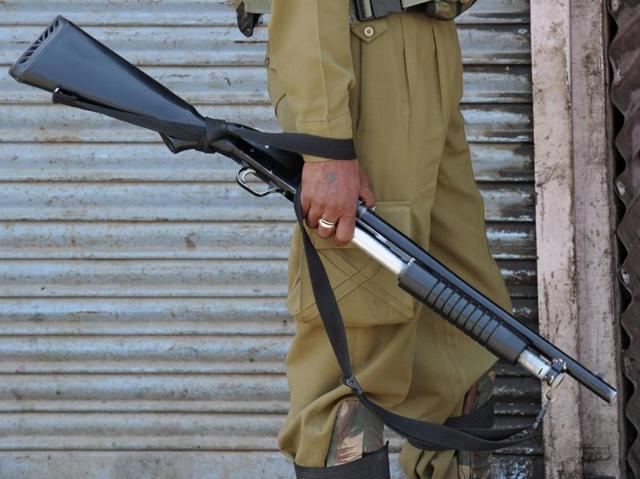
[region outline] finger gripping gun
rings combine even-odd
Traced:
[[[64,18],[58,16],[39,38],[11,67],[10,73],[16,80],[52,92],[54,102],[99,113],[158,132],[169,149],[175,153],[191,149],[224,155],[241,165],[236,179],[244,189],[257,196],[277,193],[294,202],[298,196],[302,165],[301,153],[338,158],[355,158],[351,141],[336,141],[328,147],[319,138],[306,135],[265,133],[239,124],[204,117],[191,105]],[[548,390],[554,390],[567,374],[610,404],[616,396],[616,391],[601,378],[529,328],[467,283],[426,251],[360,203],[357,212],[357,222],[353,243],[396,275],[400,287],[500,358],[521,366],[541,380]],[[343,381],[377,414],[416,445],[428,449],[496,449],[488,445],[495,437],[484,438],[484,442],[461,442],[458,436],[450,438],[440,431],[437,439],[427,440],[416,431],[414,423],[429,424],[393,415],[370,401],[351,373],[342,318],[325,318],[330,313],[321,314],[344,375]],[[323,272],[312,274],[316,296],[324,289],[320,282]],[[266,185],[263,189],[256,189],[256,177]],[[314,253],[306,248],[308,262]]]

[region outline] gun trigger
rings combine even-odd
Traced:
[[[263,197],[273,193],[282,193],[282,190],[276,187],[269,187],[266,189],[261,191],[256,189],[249,185],[247,181],[249,176],[253,176],[258,179],[260,178],[254,168],[246,167],[239,170],[236,176],[236,180],[239,185],[244,189],[253,195],[259,197]]]

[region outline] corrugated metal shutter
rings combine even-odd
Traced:
[[[4,73],[0,76],[0,399],[0,478],[75,478],[292,477],[291,468],[277,452],[275,438],[287,408],[288,393],[282,365],[293,327],[284,307],[287,250],[292,216],[288,204],[276,198],[254,199],[233,184],[234,167],[229,161],[194,153],[172,156],[155,135],[91,114],[51,105],[47,95],[18,85]],[[223,1],[133,0],[6,0],[0,4],[0,64],[6,69],[58,12],[65,15],[209,114],[275,130],[276,126],[266,96],[262,64],[266,34],[264,27],[249,41],[233,28],[234,17]],[[483,0],[459,22],[466,66],[465,112],[477,174],[486,203],[492,247],[508,281],[518,314],[533,326],[536,320],[536,298],[529,27],[529,6],[526,0]],[[500,366],[499,391],[501,422],[518,423],[537,412],[538,382],[507,366]],[[540,446],[535,444],[502,453],[496,461],[496,477],[530,477],[540,464]]]

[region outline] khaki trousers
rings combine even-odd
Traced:
[[[357,85],[350,93],[350,105],[359,161],[371,181],[377,200],[377,212],[503,307],[510,310],[510,300],[499,269],[490,253],[485,233],[483,202],[474,181],[459,103],[462,95],[462,65],[455,23],[430,19],[421,14],[407,13],[352,26],[351,47]],[[353,368],[358,380],[374,401],[402,415],[438,422],[460,414],[465,394],[494,363],[495,357],[396,287],[395,278],[354,247],[338,248],[312,234],[328,272],[344,316]],[[279,449],[302,466],[324,466],[338,408],[343,400],[351,397],[349,389],[340,384],[340,372],[315,307],[297,228],[290,249],[288,307],[296,321],[296,333],[285,363],[291,395],[290,411],[279,437]],[[399,458],[408,478],[458,478],[468,473],[468,467],[460,468],[453,451],[436,452],[419,450],[406,443]],[[268,68],[269,93],[283,129],[294,132],[296,126],[274,68]]]

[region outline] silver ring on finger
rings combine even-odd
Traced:
[[[331,229],[335,228],[336,223],[328,221],[323,218],[320,218],[318,222],[319,226],[327,229]]]

